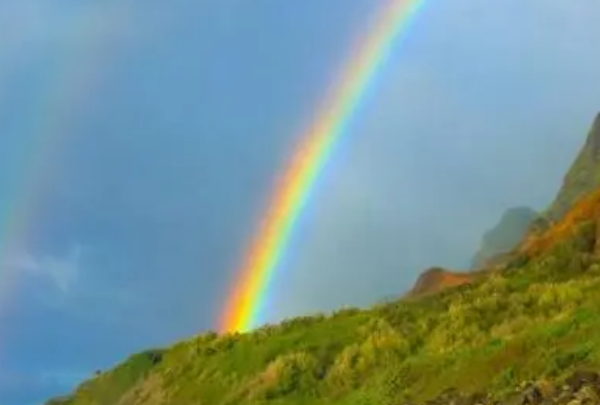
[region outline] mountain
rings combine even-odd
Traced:
[[[534,257],[549,251],[565,242],[572,242],[574,238],[578,238],[574,242],[579,244],[578,250],[585,250],[585,255],[579,257],[575,255],[567,258],[569,262],[564,264],[571,269],[586,267],[595,263],[600,257],[600,187],[593,192],[582,198],[568,211],[564,214],[562,219],[548,227],[544,232],[531,233],[518,247],[517,253],[530,257]],[[562,256],[566,256],[565,252],[559,252]],[[551,257],[552,261],[556,259],[555,255]],[[582,259],[586,263],[579,263]]]
[[[328,315],[320,314],[294,318],[244,334],[203,333],[165,349],[148,351],[134,355],[113,369],[91,377],[68,396],[48,403],[54,405],[330,405],[479,404],[533,405],[550,404],[600,404],[600,339],[600,187],[571,203],[557,219],[527,234],[502,264],[469,275],[433,268],[423,274],[409,297],[363,309],[343,309]]]
[[[587,139],[582,149],[564,178],[562,185],[555,200],[547,211],[546,215],[552,222],[560,219],[573,204],[578,199],[600,186],[600,113],[598,113],[588,133]]]
[[[534,220],[540,215],[532,209],[527,207],[517,207],[508,210],[503,214],[499,222],[492,229],[485,233],[482,239],[481,246],[472,261],[471,268],[476,269],[483,267],[487,264],[492,264],[494,259],[512,251],[525,236]]]
[[[539,214],[529,207],[518,207],[507,210],[500,219],[499,223],[483,236],[480,248],[472,260],[470,269],[479,269],[501,263],[510,256],[510,253],[528,233],[544,230],[554,222],[562,218],[575,202],[585,195],[600,187],[600,112],[595,118],[589,131],[585,143],[565,176],[555,199],[545,213]]]

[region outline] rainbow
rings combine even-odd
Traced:
[[[245,257],[240,270],[236,273],[232,288],[220,318],[220,331],[225,332],[246,332],[257,326],[267,296],[269,285],[288,245],[293,232],[321,173],[335,148],[343,137],[352,118],[387,59],[395,43],[407,33],[412,23],[425,4],[425,0],[389,0],[389,4],[381,9],[372,31],[356,48],[345,70],[310,128],[301,136],[289,165],[276,184],[266,213]]]

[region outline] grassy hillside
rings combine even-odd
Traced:
[[[320,315],[291,319],[278,325],[266,326],[252,333],[227,335],[207,334],[182,342],[163,352],[144,353],[134,356],[115,369],[98,376],[80,386],[72,397],[54,402],[63,405],[229,405],[237,404],[308,405],[316,404],[349,405],[421,403],[453,388],[465,393],[484,392],[499,398],[510,396],[516,385],[525,380],[560,379],[582,366],[600,369],[600,260],[597,247],[598,227],[600,215],[600,195],[600,190],[579,203],[566,218],[549,229],[526,240],[509,263],[468,285],[463,285],[415,300],[387,303],[366,310],[346,309],[328,316]]]

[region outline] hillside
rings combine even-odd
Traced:
[[[596,255],[596,228],[600,222],[600,195],[600,191],[578,204],[568,216],[534,241],[530,240],[520,247],[519,253],[505,268],[471,284],[449,289],[437,295],[409,301],[397,301],[365,310],[347,309],[328,316],[318,315],[288,320],[279,325],[266,326],[252,333],[228,335],[207,334],[182,342],[163,352],[142,353],[131,358],[115,369],[90,380],[79,387],[73,396],[53,403],[64,405],[95,405],[296,404],[399,404],[405,401],[420,403],[452,388],[464,393],[484,392],[495,397],[509,397],[517,384],[525,380],[562,379],[581,366],[600,368],[600,267]]]
[[[459,273],[437,268],[430,269],[421,276],[409,297],[381,304],[368,309],[345,309],[328,315],[320,314],[287,320],[277,325],[267,325],[249,334],[224,334],[208,333],[180,342],[165,350],[151,350],[132,356],[114,369],[90,378],[71,395],[47,403],[56,405],[375,405],[434,404],[469,405],[499,403],[510,405],[535,404],[564,404],[579,405],[600,403],[600,375],[591,371],[600,369],[600,191],[599,187],[573,201],[555,221],[535,228],[498,265],[471,273]]]
[[[503,255],[513,250],[525,236],[531,225],[538,215],[533,209],[526,207],[516,207],[508,210],[503,214],[498,223],[483,236],[480,248],[474,257],[471,264],[471,269],[479,269],[493,262],[496,257]]]
[[[407,297],[422,297],[424,296],[438,293],[444,289],[472,283],[475,279],[475,273],[467,273],[455,272],[437,267],[434,267],[427,270],[420,275],[411,291],[407,295]]]
[[[590,129],[584,146],[580,152],[564,178],[562,185],[555,200],[547,211],[546,216],[552,221],[560,219],[573,204],[578,199],[600,186],[600,113],[598,113]]]

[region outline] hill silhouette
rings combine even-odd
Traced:
[[[407,297],[420,297],[440,292],[444,289],[472,283],[476,278],[475,273],[456,272],[438,267],[433,267],[422,273],[417,280],[414,286],[408,294]]]
[[[534,227],[500,263],[476,273],[458,273],[436,268],[430,269],[422,275],[409,297],[363,309],[346,309],[331,313],[293,318],[276,325],[266,325],[248,334],[229,334],[205,333],[162,350],[152,350],[134,355],[113,369],[99,374],[79,386],[72,395],[47,402],[53,405],[295,405],[326,404],[338,405],[465,404],[595,404],[600,402],[600,376],[592,370],[600,369],[600,187],[576,197],[560,198],[561,215],[544,227]]]
[[[478,269],[494,263],[494,259],[512,251],[525,236],[534,220],[538,217],[539,213],[528,207],[516,207],[508,210],[503,214],[497,225],[483,235],[480,249],[473,258],[471,265],[471,269]]]

